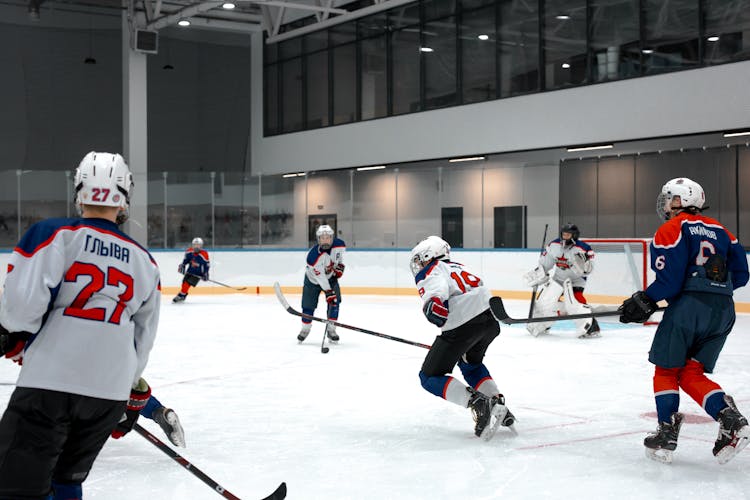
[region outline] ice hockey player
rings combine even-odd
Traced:
[[[422,387],[434,395],[471,410],[475,421],[475,435],[487,440],[493,436],[499,425],[511,426],[516,419],[505,405],[504,398],[483,362],[487,349],[500,332],[499,324],[489,309],[490,292],[483,284],[482,280],[461,264],[450,261],[450,245],[438,236],[429,236],[414,247],[411,252],[410,267],[423,304],[422,310],[428,321],[442,329],[441,334],[437,336],[423,363],[419,375]],[[468,387],[450,375],[457,364]]]
[[[75,200],[82,218],[47,219],[31,226],[21,238],[10,257],[0,308],[0,352],[7,358],[23,362],[15,388],[0,422],[0,498],[26,498],[81,499],[82,485],[104,443],[128,409],[136,409],[141,404],[139,382],[155,339],[161,301],[159,268],[149,252],[117,227],[126,219],[133,182],[128,166],[119,154],[91,152],[84,157],[74,175]]]
[[[210,264],[208,252],[203,247],[203,240],[199,237],[195,237],[192,241],[191,248],[188,248],[182,262],[178,267],[178,272],[184,275],[180,291],[173,299],[174,304],[182,302],[186,299],[190,287],[195,287],[201,279],[205,281],[209,279],[209,270]]]
[[[644,439],[647,457],[671,463],[684,415],[679,413],[680,389],[698,403],[720,426],[712,452],[720,464],[727,463],[750,442],[750,428],[746,419],[739,411],[733,399],[720,386],[704,374],[712,372],[735,321],[734,290],[747,284],[749,275],[746,253],[738,240],[718,221],[703,215],[705,195],[701,185],[687,178],[675,178],[666,183],[657,198],[657,212],[664,222],[657,231],[650,246],[652,267],[656,280],[644,291],[636,292],[620,306],[621,322],[644,322],[655,310],[659,301],[666,300],[668,305],[656,331],[649,354],[649,361],[655,365],[653,384],[658,420],[657,431]]]
[[[327,305],[327,318],[331,320],[337,320],[341,301],[340,287],[338,282],[345,270],[344,257],[346,246],[344,241],[335,237],[334,232],[330,225],[325,224],[319,226],[316,231],[317,244],[308,251],[306,259],[306,268],[303,286],[302,303],[302,312],[312,316],[317,306],[320,293],[324,292]],[[312,321],[303,317],[301,330],[297,338],[299,342],[303,342],[309,334],[312,326]],[[338,342],[340,338],[336,331],[335,325],[326,324],[325,333],[330,341]]]
[[[552,316],[559,314],[585,314],[591,310],[583,293],[587,278],[593,270],[594,252],[589,245],[580,239],[580,232],[576,224],[568,223],[561,227],[559,237],[549,243],[539,259],[538,266],[524,275],[525,284],[532,287],[540,286],[531,317]],[[575,320],[578,338],[583,339],[600,337],[600,327],[595,318]],[[527,323],[527,329],[532,336],[537,336],[550,330],[551,322]],[[558,301],[562,295],[565,302]]]

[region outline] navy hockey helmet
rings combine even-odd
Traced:
[[[576,224],[571,223],[567,223],[561,227],[560,232],[560,239],[562,243],[566,246],[573,246],[578,240],[580,236],[580,232]],[[571,235],[570,239],[566,239],[563,237],[563,233],[570,233]]]

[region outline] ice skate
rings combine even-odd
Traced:
[[[738,410],[732,397],[728,395],[724,395],[724,401],[728,406],[719,412],[719,433],[713,449],[713,453],[719,463],[724,464],[731,460],[738,453],[747,446],[750,441],[750,428],[747,420]]]
[[[648,435],[644,440],[644,445],[646,448],[646,455],[651,459],[665,463],[671,463],[673,453],[677,446],[677,442],[683,418],[681,413],[675,412],[670,417],[670,422],[659,422],[656,433]]]
[[[579,339],[584,339],[597,338],[601,337],[601,331],[598,322],[594,319],[590,326],[586,330],[586,331],[578,336]]]
[[[490,398],[490,403],[491,407],[490,411],[491,415],[491,422],[489,426],[485,428],[480,437],[486,441],[490,441],[500,426],[508,427],[514,432],[513,424],[515,423],[515,417],[505,405],[504,395],[499,394]]]
[[[185,441],[184,432],[177,415],[173,410],[162,406],[154,411],[153,414],[154,419],[160,426],[172,444],[179,447],[185,447]]]
[[[331,342],[338,342],[340,338],[336,332],[336,329],[335,325],[328,324],[326,327],[326,334],[328,338]]]
[[[172,301],[174,303],[180,303],[185,301],[187,295],[182,293],[177,293],[179,294],[175,296]]]
[[[471,395],[468,404],[475,422],[475,435],[481,437],[485,429],[490,424],[492,415],[492,404],[489,397],[477,391],[470,387],[467,387],[467,391],[469,391]]]
[[[309,334],[311,330],[311,324],[303,324],[302,328],[297,338],[299,342],[303,342],[307,337]]]

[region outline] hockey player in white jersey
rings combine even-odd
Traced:
[[[524,275],[524,280],[529,287],[540,286],[532,313],[532,317],[553,316],[559,314],[585,314],[591,310],[583,294],[587,278],[593,270],[594,252],[589,245],[580,239],[580,231],[575,224],[569,223],[561,227],[560,237],[550,242],[540,257],[538,266]],[[600,327],[595,318],[575,319],[577,337],[583,339],[600,337]],[[551,322],[527,323],[527,329],[532,336],[537,336],[550,330]],[[560,302],[561,295],[565,301]]]
[[[430,236],[414,247],[411,253],[410,265],[423,305],[422,309],[428,321],[441,328],[442,332],[436,338],[424,361],[419,374],[422,387],[434,395],[471,410],[475,421],[475,435],[489,440],[500,425],[511,426],[516,419],[505,405],[504,398],[483,362],[487,349],[500,332],[500,327],[489,309],[490,292],[483,284],[482,280],[461,264],[450,261],[450,245],[437,236]],[[451,374],[457,363],[468,386],[455,379]]]
[[[333,229],[328,225],[323,224],[316,229],[317,244],[309,250],[306,259],[306,268],[303,287],[302,300],[302,312],[308,315],[312,315],[317,307],[320,293],[324,292],[327,305],[327,318],[334,321],[338,319],[341,295],[338,281],[343,275],[345,269],[344,258],[346,246],[344,241],[335,237]],[[299,342],[303,342],[309,334],[312,326],[312,321],[303,317],[301,330],[297,337]],[[331,341],[337,342],[340,338],[336,331],[335,325],[327,324],[325,333]]]
[[[14,391],[0,422],[0,498],[36,498],[81,499],[83,483],[106,440],[119,421],[143,408],[151,393],[147,384],[139,383],[155,338],[161,301],[159,269],[149,252],[117,227],[126,217],[133,183],[132,176],[123,158],[117,154],[91,152],[82,159],[74,178],[75,197],[82,218],[48,219],[35,224],[22,236],[10,258],[0,308],[0,348],[6,357],[24,360]]]

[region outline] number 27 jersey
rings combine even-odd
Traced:
[[[415,282],[424,303],[435,297],[448,304],[449,314],[446,322],[441,329],[445,331],[457,328],[487,310],[489,306],[490,291],[485,287],[481,279],[469,271],[463,264],[443,260],[431,262],[415,276]]]

